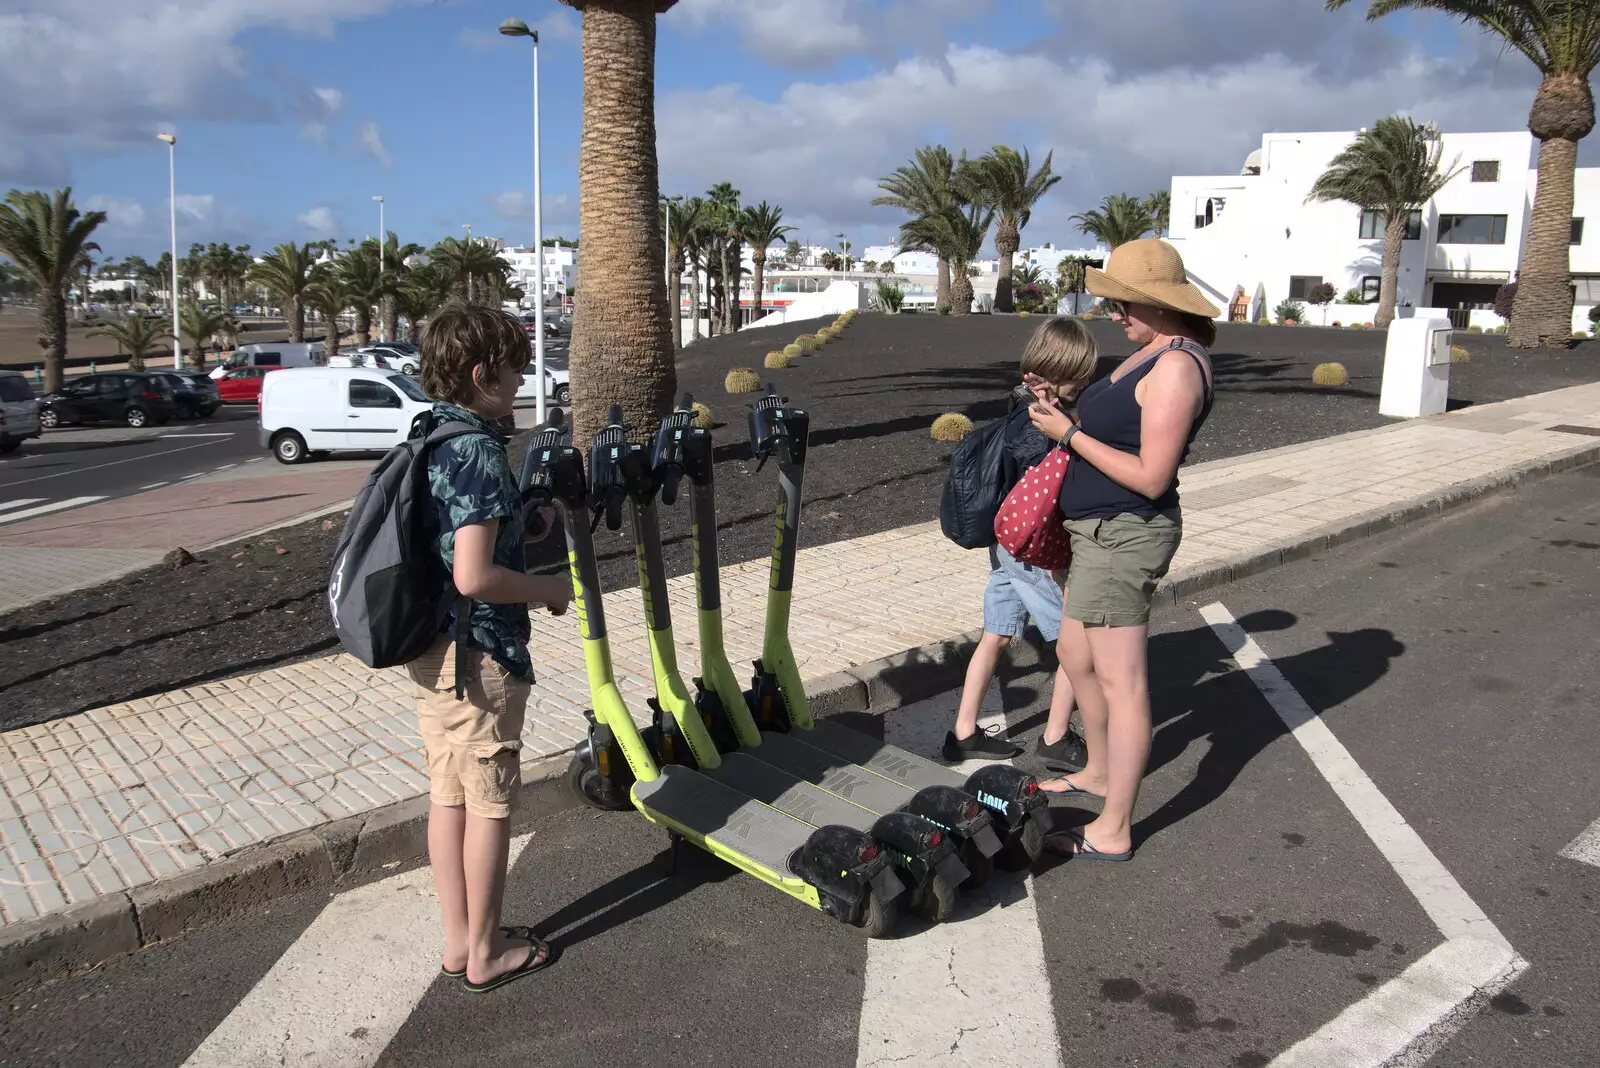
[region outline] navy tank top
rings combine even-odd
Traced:
[[[1119,379],[1109,377],[1091,385],[1081,395],[1078,406],[1079,424],[1083,433],[1122,452],[1137,455],[1141,446],[1141,407],[1134,395],[1137,386],[1167,351],[1177,348],[1189,354],[1201,372],[1204,391],[1203,405],[1189,430],[1180,465],[1212,407],[1214,389],[1206,374],[1205,349],[1189,339],[1177,339]],[[1177,477],[1159,497],[1148,498],[1114,481],[1086,460],[1077,456],[1068,464],[1059,499],[1061,513],[1066,519],[1109,518],[1122,513],[1150,516],[1178,507]]]

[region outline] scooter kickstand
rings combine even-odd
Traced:
[[[684,836],[678,832],[669,830],[668,834],[669,840],[669,849],[667,857],[665,874],[668,878],[675,874],[676,866]]]

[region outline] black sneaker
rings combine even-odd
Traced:
[[[1050,770],[1068,773],[1080,771],[1086,766],[1088,757],[1086,743],[1081,736],[1069,728],[1067,732],[1057,743],[1045,744],[1041,733],[1035,747],[1035,756]]]
[[[966,739],[957,739],[953,732],[948,733],[942,748],[942,755],[946,761],[953,763],[976,759],[1008,760],[1020,754],[1024,749],[1005,738],[998,727],[980,728]]]

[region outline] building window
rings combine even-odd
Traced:
[[[1195,215],[1195,229],[1201,229],[1212,224],[1225,208],[1225,197],[1209,197],[1201,201],[1197,201]]]
[[[1439,219],[1438,244],[1505,244],[1507,215],[1441,215]]]
[[[1361,281],[1361,291],[1364,303],[1375,303],[1379,301],[1381,293],[1381,276],[1364,276]]]
[[[1580,217],[1575,217],[1571,220],[1570,235],[1570,244],[1576,246],[1582,244],[1584,228],[1584,219]]]
[[[1304,301],[1309,299],[1310,290],[1321,284],[1323,280],[1321,276],[1291,276],[1289,280],[1288,295],[1290,299]]]
[[[1471,174],[1471,181],[1475,183],[1493,183],[1499,180],[1499,161],[1476,161],[1472,163]]]
[[[1383,239],[1386,226],[1385,216],[1382,212],[1363,210],[1360,217],[1359,235],[1362,240]],[[1413,209],[1408,216],[1406,230],[1403,240],[1411,241],[1420,240],[1422,227],[1422,214],[1420,209]]]

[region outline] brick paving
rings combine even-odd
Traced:
[[[88,712],[0,736],[0,916],[7,924],[202,864],[254,842],[424,793],[426,781],[408,688],[400,670],[369,671],[348,657],[336,655]],[[1393,507],[1474,479],[1593,445],[1600,428],[1600,383],[1192,467],[1182,473],[1186,530],[1174,571],[1206,566],[1380,508]],[[983,554],[958,550],[927,523],[801,551],[791,632],[803,677],[811,679],[979,627],[986,570]],[[582,737],[587,690],[573,618],[534,613],[532,646],[539,675],[524,742],[529,759],[560,754]],[[642,714],[651,679],[638,593],[629,589],[605,597],[619,682],[631,708]],[[768,578],[764,560],[726,568],[723,581],[728,653],[738,665],[758,651]],[[696,665],[692,576],[671,581],[670,596],[685,675]],[[264,477],[250,480],[250,494],[266,495]]]

